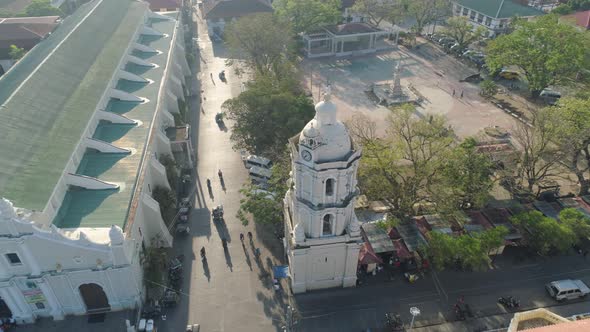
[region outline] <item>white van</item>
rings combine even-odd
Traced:
[[[257,166],[254,166],[250,167],[249,172],[250,177],[254,182],[259,183],[265,183],[271,178],[272,172],[270,169],[264,168]]]
[[[245,159],[245,164],[247,168],[249,168],[255,166],[269,169],[272,165],[272,161],[264,157],[253,155],[248,155]]]
[[[559,99],[561,98],[561,94],[559,92],[548,89],[543,89],[539,95],[539,96],[549,104],[552,105],[556,104]]]
[[[584,297],[590,293],[590,289],[585,283],[580,280],[575,280],[567,279],[565,280],[554,281],[545,285],[545,287],[550,296],[559,301],[581,298]]]

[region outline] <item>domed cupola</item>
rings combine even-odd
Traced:
[[[323,97],[323,101],[319,102],[315,107],[316,113],[315,117],[308,123],[302,131],[299,138],[300,152],[303,159],[309,162],[325,162],[341,160],[347,157],[352,150],[351,140],[348,131],[342,122],[337,120],[337,109],[335,104],[331,102],[328,90]]]

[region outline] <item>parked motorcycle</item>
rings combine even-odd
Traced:
[[[518,308],[520,304],[519,302],[520,301],[515,298],[511,296],[506,296],[508,297],[500,297],[498,300],[498,302],[507,308]]]

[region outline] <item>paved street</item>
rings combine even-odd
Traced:
[[[200,323],[202,331],[276,331],[283,325],[284,297],[272,289],[271,266],[279,260],[271,254],[267,247],[280,248],[279,240],[265,239],[265,230],[250,225],[245,228],[235,216],[239,206],[240,196],[239,190],[248,179],[247,172],[241,160],[240,153],[232,150],[229,130],[219,128],[214,119],[224,101],[239,94],[241,85],[239,78],[235,76],[232,69],[225,67],[225,51],[222,44],[212,44],[207,35],[205,26],[198,19],[199,44],[201,60],[199,78],[203,95],[203,112],[199,112],[198,97],[193,100],[191,124],[194,135],[197,159],[196,177],[197,187],[194,209],[191,215],[191,233],[189,237],[176,236],[174,248],[175,252],[185,254],[184,271],[185,276],[182,299],[176,308],[169,310],[166,321],[158,322],[159,331],[181,331],[189,324]],[[222,203],[225,211],[225,223],[214,224],[211,217],[211,210]],[[240,243],[239,233],[254,232],[254,243],[245,242],[244,246]],[[207,264],[202,263],[199,254],[201,247],[206,247]],[[261,247],[261,259],[257,261],[253,256],[254,247]],[[227,84],[220,81],[217,76],[222,70],[226,70]],[[222,237],[229,241],[229,252],[225,254],[222,245]],[[213,196],[209,196],[206,184],[207,177],[212,182]],[[217,172],[222,169],[226,190],[222,188]]]
[[[544,289],[544,284],[553,280],[569,278],[578,278],[590,283],[590,261],[586,261],[579,255],[555,257],[543,260],[539,258],[516,262],[509,258],[498,259],[495,270],[484,272],[458,272],[452,271],[426,274],[424,279],[420,279],[414,284],[409,284],[399,275],[392,281],[376,283],[369,282],[356,289],[316,292],[296,296],[300,317],[299,330],[304,331],[358,331],[364,328],[377,328],[385,326],[384,314],[388,312],[400,313],[407,324],[410,320],[409,308],[415,306],[421,309],[421,315],[417,317],[415,324],[419,331],[473,331],[479,328],[493,329],[507,326],[512,315],[502,315],[508,311],[496,303],[499,296],[515,296],[521,300],[521,311],[539,307],[555,307],[580,302],[566,314],[572,314],[590,311],[590,303],[586,300],[559,304],[548,297]],[[479,319],[471,319],[447,329],[442,324],[455,321],[452,306],[460,296],[464,296],[466,302]]]

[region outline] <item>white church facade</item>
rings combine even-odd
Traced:
[[[316,115],[305,127],[299,136],[291,139],[289,143],[292,162],[290,185],[284,200],[285,232],[285,248],[289,263],[292,289],[294,293],[301,293],[311,290],[335,287],[350,287],[356,285],[359,249],[361,244],[360,227],[354,211],[355,201],[358,195],[357,182],[357,168],[362,153],[353,143],[345,125],[336,119],[336,107],[330,100],[328,93],[322,101],[316,105]]]

